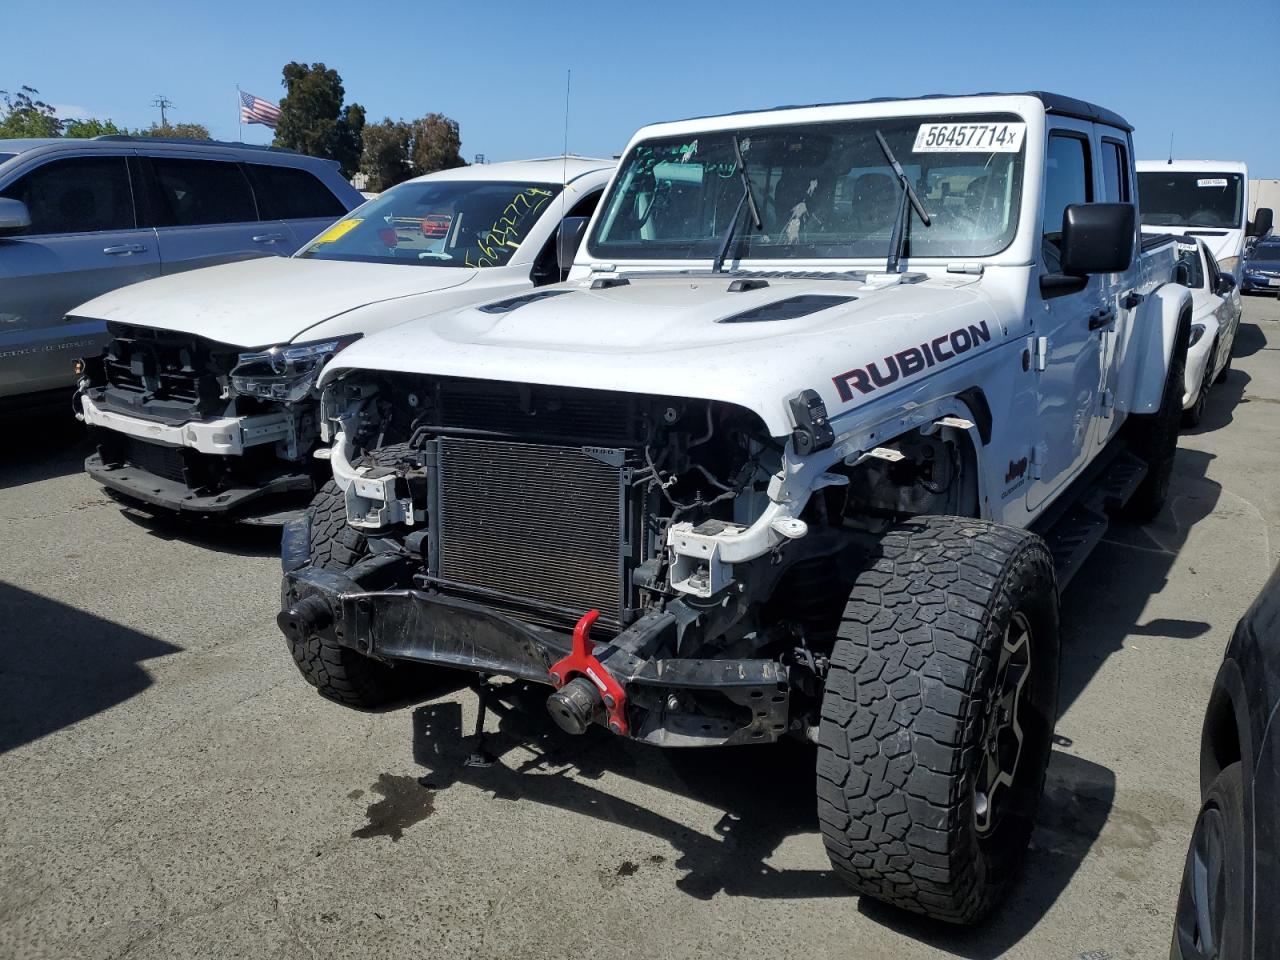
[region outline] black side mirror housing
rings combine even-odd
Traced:
[[[1086,288],[1088,275],[1127,271],[1132,261],[1136,237],[1136,215],[1134,205],[1125,203],[1088,203],[1068,205],[1064,211],[1059,245],[1060,272],[1042,275],[1040,279],[1041,294],[1046,299],[1077,292]]]
[[[564,273],[570,270],[573,265],[578,250],[584,237],[589,218],[585,217],[565,217],[559,227],[557,239],[557,258],[559,269]]]
[[[1258,207],[1255,211],[1255,215],[1249,226],[1248,235],[1254,237],[1262,237],[1271,232],[1273,225],[1273,212],[1271,208]]]
[[[1126,203],[1090,203],[1070,205],[1064,209],[1061,246],[1061,269],[1065,274],[1077,276],[1123,272],[1129,268],[1133,258],[1136,222],[1134,205]]]
[[[1236,286],[1236,282],[1234,276],[1230,274],[1219,274],[1215,286],[1215,293],[1220,296],[1227,296]]]

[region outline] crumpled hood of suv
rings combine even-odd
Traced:
[[[71,315],[193,334],[223,343],[249,348],[285,343],[305,336],[307,330],[327,320],[371,304],[429,294],[465,283],[476,275],[475,269],[415,265],[347,262],[314,259],[267,257],[167,275],[112,291],[70,311]],[[422,312],[422,305],[406,302],[405,320]]]
[[[989,298],[971,278],[940,279],[876,288],[851,280],[772,279],[766,288],[730,293],[730,277],[705,276],[633,278],[629,284],[594,290],[585,282],[543,289],[526,298],[452,310],[391,328],[348,347],[325,368],[322,385],[356,369],[520,382],[723,400],[755,410],[778,437],[791,429],[785,401],[803,389],[818,389],[833,417],[865,397],[843,397],[834,379],[851,370],[981,323],[991,338],[960,351],[977,353],[1000,343],[1004,334]],[[855,298],[844,302],[808,303],[816,309],[790,316],[805,306],[781,302],[812,295]]]

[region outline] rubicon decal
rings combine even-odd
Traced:
[[[925,343],[907,348],[884,358],[850,370],[832,378],[841,401],[853,400],[855,390],[865,395],[928,368],[945,363],[983,343],[991,341],[991,334],[985,320],[976,325],[967,325]]]

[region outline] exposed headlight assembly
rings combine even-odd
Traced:
[[[1189,346],[1195,346],[1203,336],[1206,328],[1204,324],[1192,324],[1190,337]]]
[[[236,394],[283,402],[296,402],[303,399],[311,393],[320,369],[335,354],[360,338],[360,333],[339,338],[300,344],[287,344],[272,347],[262,351],[240,354],[230,377],[232,387]]]

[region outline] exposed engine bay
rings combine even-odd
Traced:
[[[613,655],[599,670],[625,684],[634,735],[665,743],[720,743],[813,734],[825,667],[849,579],[863,555],[867,535],[904,514],[952,508],[963,496],[966,464],[955,443],[917,433],[852,464],[832,463],[793,517],[773,499],[794,439],[771,437],[755,413],[723,402],[475,380],[366,374],[335,382],[324,394],[322,418],[333,439],[334,477],[346,479],[346,520],[370,541],[372,557],[337,579],[301,570],[287,575],[295,602],[282,616],[282,627],[303,630],[345,619],[347,603],[355,603],[348,630],[367,622],[374,633],[361,652],[437,662],[541,680],[573,632],[595,631]],[[753,556],[718,552],[740,535],[744,544],[763,523],[772,530],[769,546]],[[325,609],[298,603],[309,594],[321,594]]]

